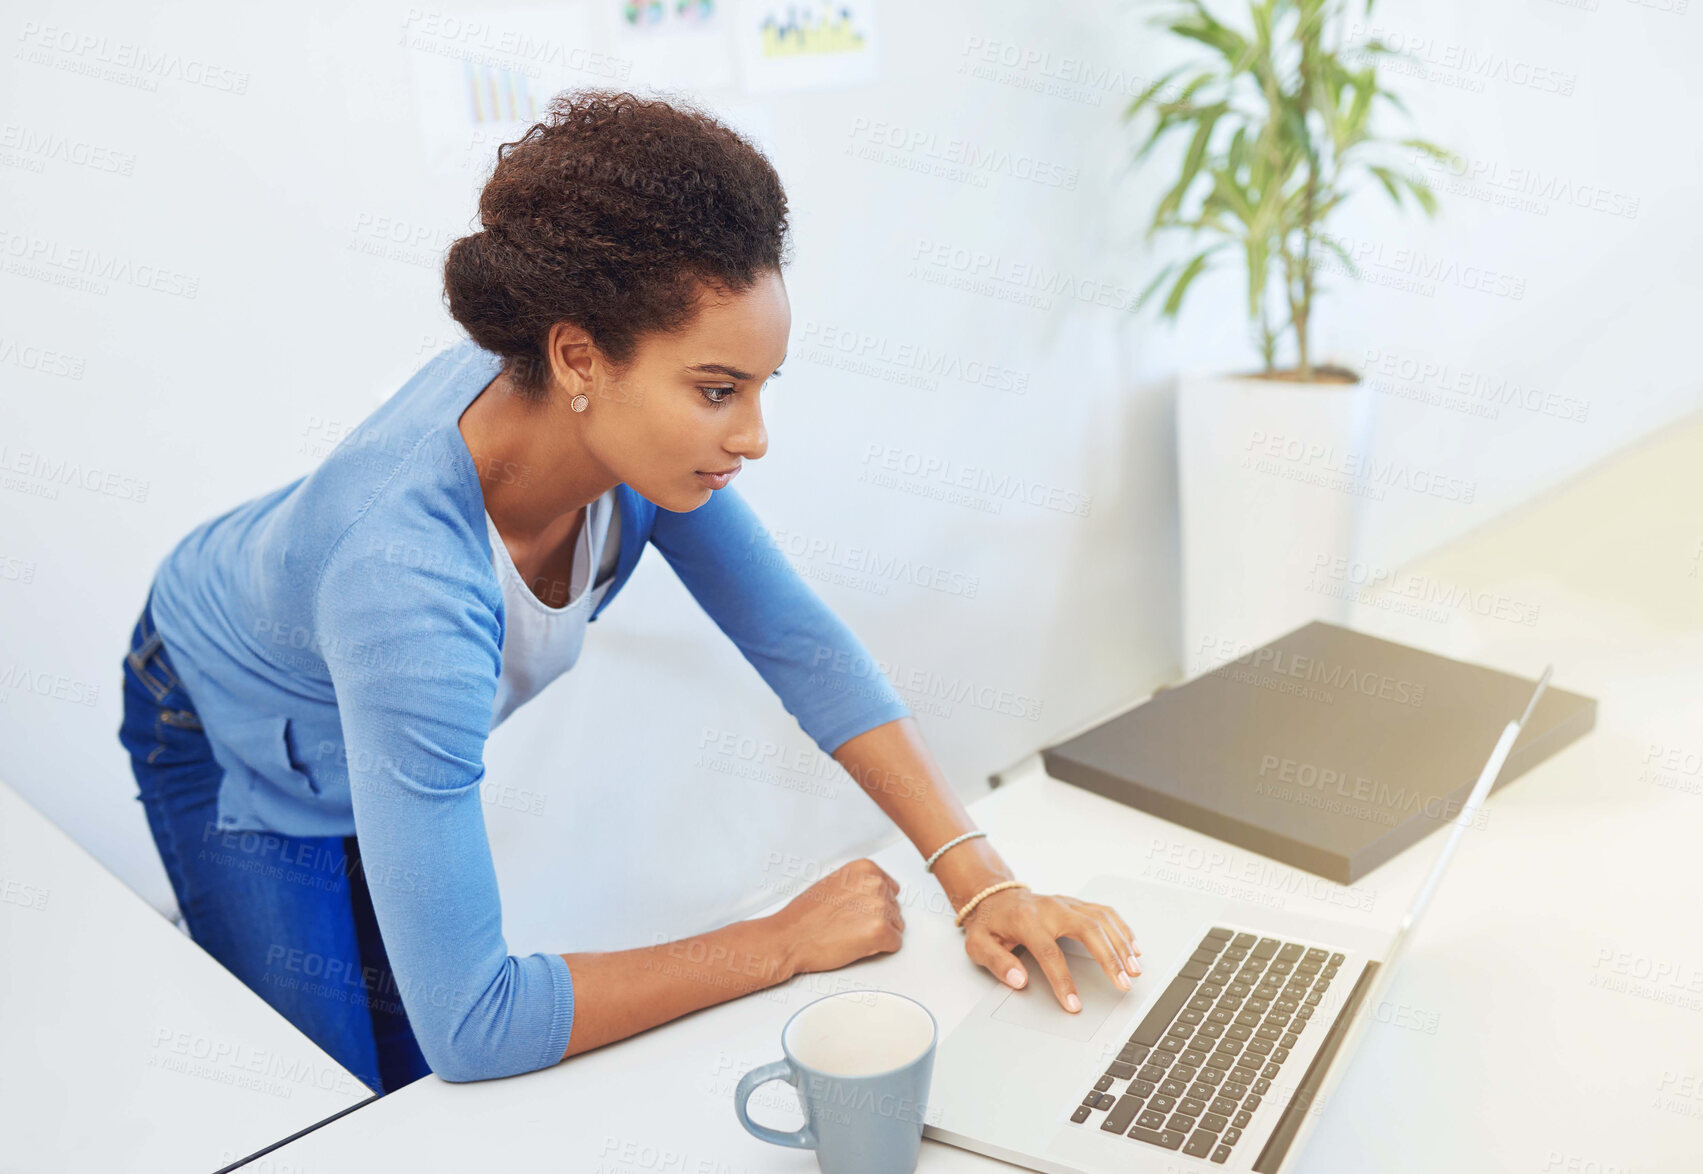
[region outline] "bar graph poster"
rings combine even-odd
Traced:
[[[412,9],[404,21],[399,43],[406,57],[427,164],[432,168],[478,174],[489,170],[499,143],[515,138],[541,117],[551,98],[563,89],[592,85],[621,88],[630,80],[631,62],[609,49],[606,37],[596,36],[580,8],[484,10],[449,13]]]
[[[875,0],[741,0],[737,33],[744,89],[754,94],[872,84],[880,77]]]

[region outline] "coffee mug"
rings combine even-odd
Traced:
[[[796,1012],[783,1027],[781,1043],[785,1058],[756,1068],[742,1076],[733,1095],[739,1122],[757,1138],[779,1145],[814,1149],[822,1174],[912,1174],[918,1161],[938,1031],[933,1014],[917,1000],[888,991],[862,990],[838,993],[815,1000]],[[785,1080],[796,1088],[805,1119],[804,1127],[787,1133],[752,1122],[748,1114],[748,1099],[759,1086],[771,1080]]]

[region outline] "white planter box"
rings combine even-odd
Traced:
[[[1190,677],[1243,654],[1314,618],[1343,622],[1350,605],[1334,591],[1344,585],[1322,570],[1335,558],[1354,558],[1363,501],[1350,472],[1350,454],[1367,452],[1373,398],[1365,384],[1298,383],[1230,376],[1186,376],[1179,380],[1176,414],[1178,455],[1184,673]]]

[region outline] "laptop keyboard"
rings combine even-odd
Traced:
[[[1304,1032],[1322,1030],[1312,1025],[1314,1013],[1346,958],[1343,954],[1218,927],[1212,928],[1069,1119],[1078,1124],[1098,1123],[1102,1130],[1221,1164],[1227,1161]]]

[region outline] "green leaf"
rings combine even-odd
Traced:
[[[1244,37],[1213,17],[1198,0],[1194,0],[1194,12],[1171,26],[1173,33],[1199,42],[1217,51],[1231,67],[1232,73],[1243,72],[1250,57],[1250,47]]]
[[[1347,132],[1345,138],[1350,141],[1363,137],[1373,97],[1376,92],[1375,84],[1370,69],[1354,78],[1354,97],[1345,118]]]
[[[1156,214],[1156,219],[1163,219],[1175,213],[1199,173],[1212,132],[1225,108],[1221,106],[1203,112],[1185,157],[1181,174],[1177,182],[1161,201]]]
[[[1321,234],[1316,239],[1332,252],[1337,255],[1352,276],[1358,279],[1360,275],[1360,271],[1352,258],[1333,237]]]
[[[1269,2],[1252,4],[1250,13],[1255,29],[1255,44],[1261,57],[1269,55],[1272,38],[1272,26],[1275,6]]]
[[[1424,154],[1438,161],[1451,166],[1461,162],[1461,158],[1454,152],[1426,140],[1417,138],[1404,138],[1397,141],[1399,145]]]
[[[1167,264],[1161,268],[1157,275],[1143,288],[1137,299],[1136,306],[1144,306],[1155,291],[1175,269],[1175,264]]]
[[[1180,309],[1181,302],[1190,284],[1206,267],[1207,259],[1221,246],[1213,246],[1192,258],[1182,270],[1171,290],[1162,308],[1162,317],[1175,318]]]
[[[1246,158],[1246,123],[1237,127],[1230,141],[1225,158],[1226,167],[1233,173],[1241,170],[1245,164]]]
[[[1220,171],[1214,171],[1213,176],[1213,193],[1234,216],[1244,224],[1251,224],[1254,219],[1254,209],[1247,197],[1247,193],[1237,186],[1233,178]]]
[[[1403,183],[1411,193],[1416,201],[1428,216],[1434,216],[1437,210],[1437,202],[1435,194],[1429,186],[1419,182],[1410,177],[1403,176]]]
[[[1179,74],[1187,67],[1179,66],[1168,71],[1154,81],[1133,99],[1125,109],[1122,116],[1125,121],[1131,119],[1150,104],[1156,96]]]
[[[1244,252],[1248,270],[1248,315],[1250,319],[1258,319],[1261,315],[1267,281],[1268,243],[1263,237],[1251,236],[1245,242]]]
[[[1395,175],[1387,168],[1380,166],[1372,165],[1367,168],[1379,181],[1395,204],[1400,207],[1402,203],[1399,187],[1405,186],[1405,182],[1402,178]]]

